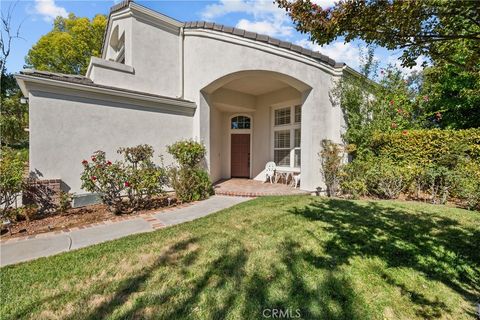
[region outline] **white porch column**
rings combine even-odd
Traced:
[[[323,191],[325,187],[320,170],[320,162],[318,154],[320,152],[321,140],[325,138],[326,129],[325,126],[325,111],[322,105],[319,103],[320,99],[314,95],[319,93],[314,91],[304,92],[302,96],[303,103],[302,107],[301,128],[301,190],[316,191],[321,187]]]
[[[194,134],[194,139],[205,145],[207,153],[206,156],[206,168],[210,173],[210,167],[211,163],[210,159],[211,155],[210,136],[210,107],[208,94],[200,92],[199,95],[198,113],[195,115]]]

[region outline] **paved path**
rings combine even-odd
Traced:
[[[245,197],[217,196],[213,196],[206,200],[195,203],[189,206],[165,212],[160,212],[152,215],[147,218],[140,217],[124,221],[110,222],[96,226],[57,234],[51,233],[38,235],[34,238],[15,241],[9,241],[0,244],[0,266],[2,266],[30,260],[88,246],[106,241],[120,238],[132,234],[152,231],[160,227],[175,225],[202,217],[250,199]]]

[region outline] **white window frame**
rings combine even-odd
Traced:
[[[271,158],[274,162],[274,156],[275,150],[283,150],[286,148],[275,148],[275,131],[283,131],[290,130],[290,164],[287,166],[277,166],[278,168],[282,168],[296,170],[300,170],[300,166],[295,168],[295,150],[301,150],[301,143],[299,147],[295,147],[295,129],[301,129],[301,122],[295,122],[295,107],[299,105],[281,105],[283,106],[272,107],[271,116]],[[275,125],[275,111],[280,109],[284,109],[286,108],[290,108],[290,123],[281,125]]]

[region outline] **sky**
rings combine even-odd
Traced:
[[[344,62],[352,68],[358,69],[360,56],[359,51],[364,44],[359,41],[344,43],[341,38],[327,45],[320,46],[309,41],[308,35],[302,34],[296,31],[289,17],[285,14],[284,10],[277,7],[272,0],[230,0],[208,1],[204,0],[186,1],[175,1],[155,0],[143,1],[137,0],[135,2],[183,22],[200,20],[215,22],[279,38],[322,53],[339,62]],[[52,0],[21,0],[17,1],[1,0],[1,9],[5,14],[9,7],[14,5],[12,22],[14,29],[21,24],[20,33],[21,39],[17,39],[13,42],[11,53],[7,61],[7,72],[17,72],[23,69],[28,51],[41,37],[52,29],[53,19],[57,16],[66,16],[71,12],[78,16],[91,18],[99,13],[108,15],[110,7],[120,1],[102,0],[70,0],[66,1]],[[401,67],[398,58],[400,51],[389,51],[383,48],[376,48],[375,55],[382,67],[391,64]],[[334,5],[334,0],[312,0],[321,6],[330,6]],[[418,65],[412,69],[403,69],[406,74],[420,69],[421,58]]]

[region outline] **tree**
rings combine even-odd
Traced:
[[[0,37],[0,104],[0,133],[1,143],[9,145],[20,144],[28,139],[28,135],[24,129],[28,126],[28,105],[19,103],[22,95],[13,75],[7,72],[6,65],[7,60],[11,52],[13,42],[18,39],[22,39],[20,36],[21,23],[15,27],[12,21],[13,14],[16,7],[17,2],[8,6],[7,11],[2,11],[0,19],[2,23]]]
[[[325,8],[312,3],[308,0],[276,0],[280,7],[285,8],[300,32],[309,32],[311,40],[319,44],[327,44],[342,36],[346,42],[359,38],[370,44],[374,44],[391,49],[400,49],[404,51],[401,58],[403,66],[414,66],[417,58],[422,55],[428,56],[435,61],[445,61],[467,70],[478,70],[478,62],[480,58],[480,8],[478,1],[470,0],[459,1],[437,0],[357,0],[353,1],[345,0],[338,1],[333,7]],[[466,49],[462,58],[458,60],[456,46],[460,44]]]
[[[12,46],[13,41],[17,39],[21,39],[20,35],[21,23],[16,27],[13,26],[12,21],[12,16],[18,2],[15,3],[8,6],[8,7],[5,13],[2,9],[0,18],[2,26],[0,34],[0,55],[1,53],[0,62],[0,75],[2,79],[6,72],[6,62],[10,54]],[[2,80],[2,85],[4,84]]]
[[[84,18],[77,17],[71,13],[67,18],[57,17],[54,22],[53,30],[41,37],[39,41],[30,49],[26,58],[26,62],[29,67],[39,70],[71,74],[85,74],[90,60],[90,56],[100,56],[102,46],[103,38],[107,23],[107,18],[103,15],[97,15],[91,20]]]
[[[426,104],[426,113],[431,121],[430,122],[442,128],[463,129],[480,127],[480,73],[479,60],[477,60],[477,71],[464,69],[455,64],[450,63],[443,61],[434,61],[432,65],[424,69],[422,76],[423,80],[421,91],[424,96],[429,98]],[[464,47],[460,44],[457,44],[455,53],[459,60],[466,54],[464,52],[469,49]]]
[[[405,130],[422,127],[424,123],[424,105],[426,101],[417,91],[417,86],[412,85],[412,81],[416,81],[415,75],[411,78],[405,78],[403,73],[392,65],[380,71],[380,77],[377,77],[377,62],[374,58],[374,49],[370,46],[366,52],[362,52],[361,59],[361,75],[347,74],[340,80],[331,92],[331,97],[334,104],[338,104],[344,111],[346,123],[346,130],[343,136],[345,142],[350,145],[349,151],[356,153],[369,150],[372,137],[375,132],[384,132],[394,130]],[[373,82],[367,79],[373,79],[378,82]]]

